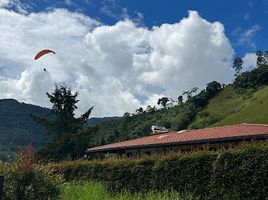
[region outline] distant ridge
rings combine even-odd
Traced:
[[[36,147],[44,145],[47,141],[45,137],[45,130],[42,126],[37,124],[30,118],[29,114],[34,114],[38,116],[45,116],[50,113],[51,109],[41,107],[36,105],[29,104],[20,102],[14,99],[0,99],[0,151],[16,151],[17,147],[31,144]],[[92,118],[88,120],[88,126],[94,126],[101,123],[110,121],[111,120],[120,119],[120,117],[106,117],[102,118]]]
[[[44,136],[45,131],[44,128],[32,121],[29,114],[31,113],[36,115],[43,116],[49,113],[51,109],[44,108],[37,106],[29,104],[19,102],[14,99],[0,99],[0,151],[12,151],[16,150],[18,146],[22,146],[30,144],[34,146],[39,146],[45,144],[46,140]]]
[[[123,117],[118,117],[114,116],[116,117],[110,117],[96,118],[94,117],[89,119],[87,123],[88,126],[94,126],[105,122],[109,122],[109,121],[121,119]]]

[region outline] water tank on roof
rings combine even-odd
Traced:
[[[169,130],[164,127],[159,126],[155,125],[151,126],[151,131],[152,129],[153,133],[158,133],[169,132],[167,131]]]
[[[186,129],[178,131],[176,132],[178,133],[181,134],[179,133],[184,133],[188,131],[189,130],[184,130]]]

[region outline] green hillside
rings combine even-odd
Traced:
[[[210,100],[209,104],[203,109],[199,111],[194,122],[189,125],[189,129],[198,128],[203,128],[209,126],[219,126],[232,124],[245,123],[264,123],[268,124],[268,85],[262,88],[255,92],[249,91],[242,94],[237,93],[232,86],[228,86],[222,91],[214,98]]]
[[[15,151],[18,146],[23,146],[31,144],[34,146],[40,146],[46,143],[46,140],[44,136],[45,132],[44,128],[32,121],[30,115],[31,113],[36,115],[43,116],[49,113],[49,109],[44,108],[36,106],[29,104],[21,103],[13,99],[1,99],[0,102],[0,151]]]

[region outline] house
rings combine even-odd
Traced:
[[[155,131],[150,135],[146,137],[124,141],[119,142],[87,149],[86,153],[97,158],[101,158],[105,154],[116,154],[118,158],[124,157],[141,158],[145,155],[149,155],[157,153],[166,153],[171,151],[176,152],[190,152],[196,149],[200,149],[215,150],[221,148],[225,148],[236,145],[243,143],[241,142],[256,140],[264,140],[268,139],[268,125],[260,124],[244,124],[231,125],[219,127],[208,128],[193,130],[189,130],[173,131],[163,130]]]

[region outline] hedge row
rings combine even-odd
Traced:
[[[152,190],[175,190],[181,193],[189,193],[194,194],[204,199],[264,199],[268,199],[268,143],[261,145],[251,145],[243,148],[226,150],[221,152],[201,152],[185,155],[180,154],[163,157],[154,157],[141,160],[118,160],[96,161],[82,161],[66,162],[55,164],[51,164],[46,167],[58,174],[62,174],[67,181],[78,180],[93,180],[102,182],[112,191],[116,192],[122,190],[127,190],[137,192]]]
[[[31,146],[25,149],[21,149],[17,154],[16,159],[13,163],[0,163],[0,174],[5,176],[4,185],[4,193],[2,199],[0,195],[0,200],[57,200],[59,197],[63,180],[60,176],[56,176],[49,171],[44,169],[43,167],[35,163],[36,161],[32,152]]]

